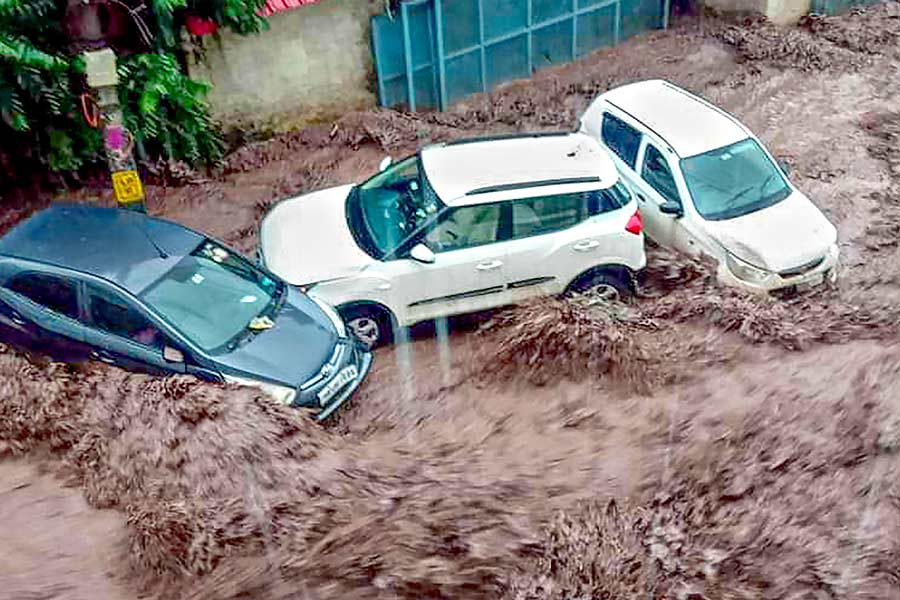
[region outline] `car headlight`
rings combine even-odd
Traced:
[[[756,267],[737,258],[730,253],[726,253],[726,264],[733,275],[738,278],[749,283],[759,284],[764,282],[771,276],[770,272]]]
[[[309,296],[322,310],[330,319],[338,332],[339,337],[346,337],[346,330],[344,321],[334,308],[330,305],[318,298],[313,296]]]
[[[261,390],[281,404],[289,406],[294,402],[297,392],[294,388],[266,382],[228,375],[225,375],[226,382],[256,388]]]

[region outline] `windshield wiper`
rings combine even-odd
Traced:
[[[288,293],[288,284],[282,281],[278,281],[276,290],[269,305],[265,311],[262,314],[273,320],[281,309],[286,301]]]
[[[773,196],[779,192],[784,188],[781,188],[772,194],[768,197],[764,197],[763,194],[766,187],[770,182],[778,176],[778,172],[773,172],[767,177],[759,187],[761,197],[768,198]]]
[[[754,184],[743,189],[732,197],[727,203],[724,211],[721,211],[726,213],[732,209],[735,205],[737,201],[749,192],[757,188]]]
[[[252,330],[245,326],[226,344],[226,350],[230,352],[234,351],[248,339],[258,332]]]

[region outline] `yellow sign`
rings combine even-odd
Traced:
[[[144,196],[143,188],[139,177],[136,171],[132,170],[114,172],[112,175],[113,186],[117,201],[122,204],[128,204],[143,200]]]

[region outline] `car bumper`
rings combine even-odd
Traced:
[[[315,416],[315,420],[320,422],[326,419],[331,415],[354,394],[370,371],[373,360],[372,352],[365,352],[359,365],[359,374],[343,391]]]
[[[792,289],[801,290],[814,288],[826,282],[832,282],[836,280],[839,267],[839,253],[836,246],[829,251],[822,262],[814,268],[797,275],[789,276],[774,273],[763,282],[757,283],[745,281],[735,276],[728,268],[724,260],[720,261],[717,275],[719,280],[723,284],[742,288],[752,292],[764,294],[779,291],[788,291]]]
[[[352,337],[346,344],[345,351],[346,355],[335,368],[333,376],[327,379],[323,379],[310,387],[299,391],[294,406],[315,411],[313,415],[316,421],[322,421],[326,419],[348,400],[360,386],[370,371],[373,361],[373,354]],[[328,384],[344,370],[351,365],[356,367],[356,376],[344,384],[336,391],[335,395],[327,400],[324,404],[320,403],[318,395]]]

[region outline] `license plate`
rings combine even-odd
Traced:
[[[356,365],[350,365],[342,370],[318,392],[318,397],[320,405],[324,405],[342,388],[355,379],[358,375],[358,371]]]
[[[824,282],[824,273],[818,273],[810,279],[802,283],[797,286],[798,290],[807,290],[816,287],[820,285]]]

